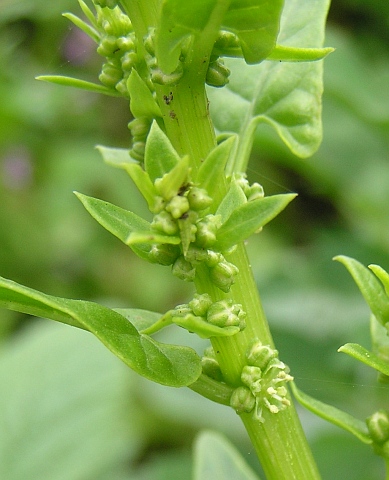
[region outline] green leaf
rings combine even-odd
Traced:
[[[222,223],[226,222],[232,213],[236,209],[247,202],[247,198],[242,189],[237,183],[236,181],[232,180],[229,189],[227,193],[221,202],[215,214],[221,215],[221,219]]]
[[[296,62],[307,62],[321,60],[334,51],[334,49],[330,47],[324,48],[302,48],[279,45],[276,45],[269,56],[268,55],[267,60],[279,61]]]
[[[275,46],[279,30],[280,18],[284,3],[284,0],[274,0],[270,2],[267,0],[233,0],[223,21],[223,27],[228,30],[233,32],[238,36],[244,57],[247,63],[251,64],[260,62],[268,56]]]
[[[153,96],[150,90],[134,68],[132,70],[127,82],[128,89],[130,96],[130,108],[133,116],[137,118],[141,117],[152,118],[162,116],[160,109]]]
[[[169,172],[179,162],[180,158],[166,135],[154,120],[147,138],[145,150],[145,158],[144,162],[146,171],[149,175],[151,180],[154,182],[157,178],[161,178],[164,174]]]
[[[106,163],[114,167],[124,169],[130,176],[136,186],[147,202],[149,209],[153,209],[157,192],[146,171],[133,159],[131,157],[128,149],[104,147],[105,146],[96,146]]]
[[[104,201],[75,192],[76,195],[93,218],[107,230],[121,240],[122,242],[127,244],[128,239],[133,232],[147,232],[151,231],[151,224],[135,214],[131,212]],[[148,254],[150,250],[149,243],[142,244],[138,243],[131,246],[131,250],[142,259],[149,260]]]
[[[57,75],[45,75],[36,77],[37,80],[45,81],[51,83],[63,86],[68,86],[90,91],[90,92],[103,94],[118,97],[123,95],[113,89],[108,88],[103,85],[97,84],[91,82],[69,77]]]
[[[186,347],[162,344],[144,335],[140,335],[134,326],[125,318],[115,311],[95,303],[78,300],[73,300],[54,297],[20,285],[14,282],[0,277],[0,305],[9,309],[33,315],[37,315],[88,330],[96,336],[105,346],[128,366],[139,374],[155,382],[176,387],[189,385],[195,381],[201,373],[201,361],[193,349]]]
[[[97,43],[99,43],[100,39],[100,34],[95,29],[75,15],[71,13],[64,13],[63,16],[69,20],[80,29],[85,33],[93,40]]]
[[[215,247],[221,251],[227,250],[238,243],[244,241],[250,236],[280,213],[287,205],[291,201],[297,196],[294,194],[282,194],[262,198],[246,203],[235,209],[227,220],[220,228],[217,232],[217,242]]]
[[[171,200],[178,192],[181,187],[186,183],[188,179],[189,169],[189,156],[185,156],[181,159],[180,159],[174,167],[160,179],[154,184],[159,194],[166,200]]]
[[[384,375],[389,376],[389,366],[388,362],[384,360],[379,356],[372,352],[366,349],[362,346],[358,344],[352,343],[347,343],[339,348],[338,351],[339,352],[345,353],[357,360],[373,368]]]
[[[194,448],[194,480],[224,480],[228,479],[239,480],[259,480],[259,477],[252,471],[236,448],[220,434],[210,431],[204,431],[197,437]]]
[[[259,124],[264,123],[271,125],[291,151],[302,158],[312,155],[320,145],[322,135],[321,112],[321,99],[323,87],[322,74],[322,61],[302,63],[274,62],[263,62],[259,65],[248,66],[240,59],[226,59],[226,64],[232,72],[229,84],[222,89],[209,89],[208,94],[211,106],[211,113],[215,126],[219,132],[231,132],[240,134],[240,142],[249,142],[249,146],[244,144],[239,146],[238,153],[244,157],[240,162],[238,171],[245,171],[256,130]],[[280,32],[278,40],[284,47],[321,48],[324,37],[324,27],[329,1],[323,0],[311,2],[308,9],[306,3],[298,0],[289,0],[285,5],[282,15]]]
[[[314,414],[347,431],[355,436],[361,441],[366,444],[372,444],[372,439],[370,438],[366,424],[362,421],[354,417],[347,413],[340,410],[335,407],[331,406],[309,396],[297,388],[294,382],[291,382],[291,386],[294,396],[299,403]]]
[[[220,185],[225,175],[225,168],[230,156],[231,151],[236,144],[236,136],[232,136],[215,147],[209,154],[199,168],[195,181],[199,185],[206,190],[209,196],[214,199],[214,206],[216,206],[220,203],[221,199],[218,194]]]
[[[362,294],[374,315],[381,324],[384,325],[389,321],[389,300],[381,283],[370,270],[356,260],[346,256],[335,256],[334,260],[338,261],[344,265],[352,276]],[[373,270],[378,271],[373,265]]]
[[[129,466],[138,456],[147,442],[147,434],[142,427],[143,412],[133,394],[139,386],[135,376],[91,335],[54,322],[39,320],[26,325],[15,335],[2,345],[0,356],[0,476],[3,480],[40,479],[60,480],[71,479],[117,480],[122,477],[119,472],[129,472]],[[129,410],[133,420],[129,421]]]

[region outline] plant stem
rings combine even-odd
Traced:
[[[227,384],[235,386],[241,385],[240,375],[243,367],[246,363],[246,353],[255,339],[273,347],[273,343],[268,324],[263,311],[254,279],[244,246],[239,244],[237,250],[227,259],[239,268],[238,280],[229,293],[225,294],[215,287],[209,279],[206,267],[199,267],[195,282],[198,293],[209,293],[214,301],[230,297],[234,303],[240,303],[247,314],[246,329],[242,332],[231,337],[220,337],[211,339],[217,358]],[[265,423],[261,423],[251,414],[242,414],[242,420],[255,448],[268,479],[280,480],[285,479],[314,480],[320,478],[293,404],[289,408],[277,414],[267,413]],[[203,84],[194,85],[185,79],[172,89],[173,101],[168,105],[160,104],[163,111],[174,110],[176,117],[165,113],[164,117],[167,134],[175,147],[182,154],[190,154],[193,160],[192,168],[196,168],[214,146],[215,140],[212,124],[208,115],[207,102]],[[169,93],[161,87],[157,89],[159,99]],[[225,188],[225,182],[221,181],[221,188]]]

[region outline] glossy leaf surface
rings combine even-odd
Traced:
[[[139,374],[155,382],[176,387],[189,385],[195,381],[201,373],[201,361],[195,351],[190,348],[164,344],[160,343],[145,335],[141,335],[127,318],[132,317],[128,313],[126,318],[115,311],[98,304],[86,301],[65,299],[51,296],[23,286],[9,280],[0,277],[0,305],[9,309],[54,320],[90,331],[113,353],[127,365]],[[134,314],[139,316],[139,310]],[[146,322],[150,315],[148,312]]]

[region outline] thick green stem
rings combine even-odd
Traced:
[[[243,332],[231,337],[213,338],[212,343],[219,363],[226,381],[231,385],[239,386],[242,369],[246,362],[246,353],[255,339],[273,347],[273,342],[260,300],[244,246],[239,244],[237,250],[227,259],[239,268],[239,275],[229,294],[223,293],[213,285],[208,276],[206,267],[198,269],[198,274],[195,281],[197,291],[201,293],[208,292],[215,301],[224,298],[231,298],[234,303],[240,303],[247,314],[246,322],[247,326]],[[280,480],[285,479],[314,480],[320,477],[303,432],[293,404],[284,411],[277,414],[267,413],[265,423],[261,423],[251,414],[242,414],[242,419],[259,457],[268,479]],[[165,116],[166,130],[172,143],[180,152],[192,155],[199,163],[215,145],[213,129],[207,114],[207,104],[204,89],[196,88],[188,82],[175,87],[173,92],[173,102],[167,106],[176,112],[177,119]]]

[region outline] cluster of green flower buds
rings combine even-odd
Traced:
[[[209,377],[217,381],[222,382],[224,381],[224,378],[215,354],[213,347],[209,345],[205,350],[201,360],[202,368],[202,372]]]
[[[229,81],[230,70],[226,67],[222,59],[217,56],[211,56],[206,75],[206,82],[209,86],[218,87],[222,87],[226,85]]]
[[[209,294],[195,294],[194,298],[187,304],[179,305],[165,315],[165,317],[171,319],[172,322],[183,327],[192,332],[196,333],[203,338],[209,338],[213,336],[218,336],[231,335],[243,330],[246,326],[245,321],[246,314],[243,310],[241,304],[234,304],[231,299],[213,302]]]
[[[289,368],[282,362],[278,359],[278,351],[267,345],[263,345],[257,340],[246,355],[247,364],[242,368],[241,379],[243,385],[235,389],[230,402],[231,406],[235,409],[238,414],[247,413],[254,411],[254,415],[260,422],[264,422],[264,407],[272,414],[275,414],[291,405],[287,395],[286,383],[294,379],[289,373]]]
[[[237,183],[242,189],[248,201],[256,200],[265,196],[263,186],[256,182],[250,184],[245,173],[241,173],[237,172],[239,173],[234,173],[234,178]]]
[[[109,7],[97,9],[97,22],[100,28],[100,42],[97,51],[100,55],[106,58],[106,62],[103,64],[101,73],[99,77],[100,82],[109,88],[114,89],[124,96],[128,96],[127,81],[133,67],[137,64],[138,60],[136,45],[136,39],[131,22],[128,16],[117,6],[117,2],[99,1],[98,5]]]
[[[173,264],[172,271],[175,276],[186,281],[193,281],[196,274],[196,267],[200,264],[206,265],[209,269],[209,277],[218,288],[227,293],[233,284],[236,276],[239,272],[237,267],[226,260],[223,253],[211,250],[216,241],[216,233],[221,223],[220,216],[211,214],[201,215],[211,204],[212,200],[204,189],[194,186],[189,183],[183,185],[175,195],[155,198],[154,216],[151,226],[156,232],[170,236],[179,235],[181,239],[181,248],[175,245],[167,246],[163,244],[154,245],[150,252],[149,257],[151,261],[168,265]],[[155,181],[156,190],[162,193],[163,178]]]
[[[369,433],[374,443],[373,444],[374,449],[377,454],[389,460],[389,412],[385,410],[381,409],[371,415],[366,421]]]
[[[145,146],[148,133],[150,129],[152,121],[150,118],[140,117],[132,120],[128,125],[132,138],[132,147],[130,153],[131,157],[139,161],[143,161],[144,159]]]

